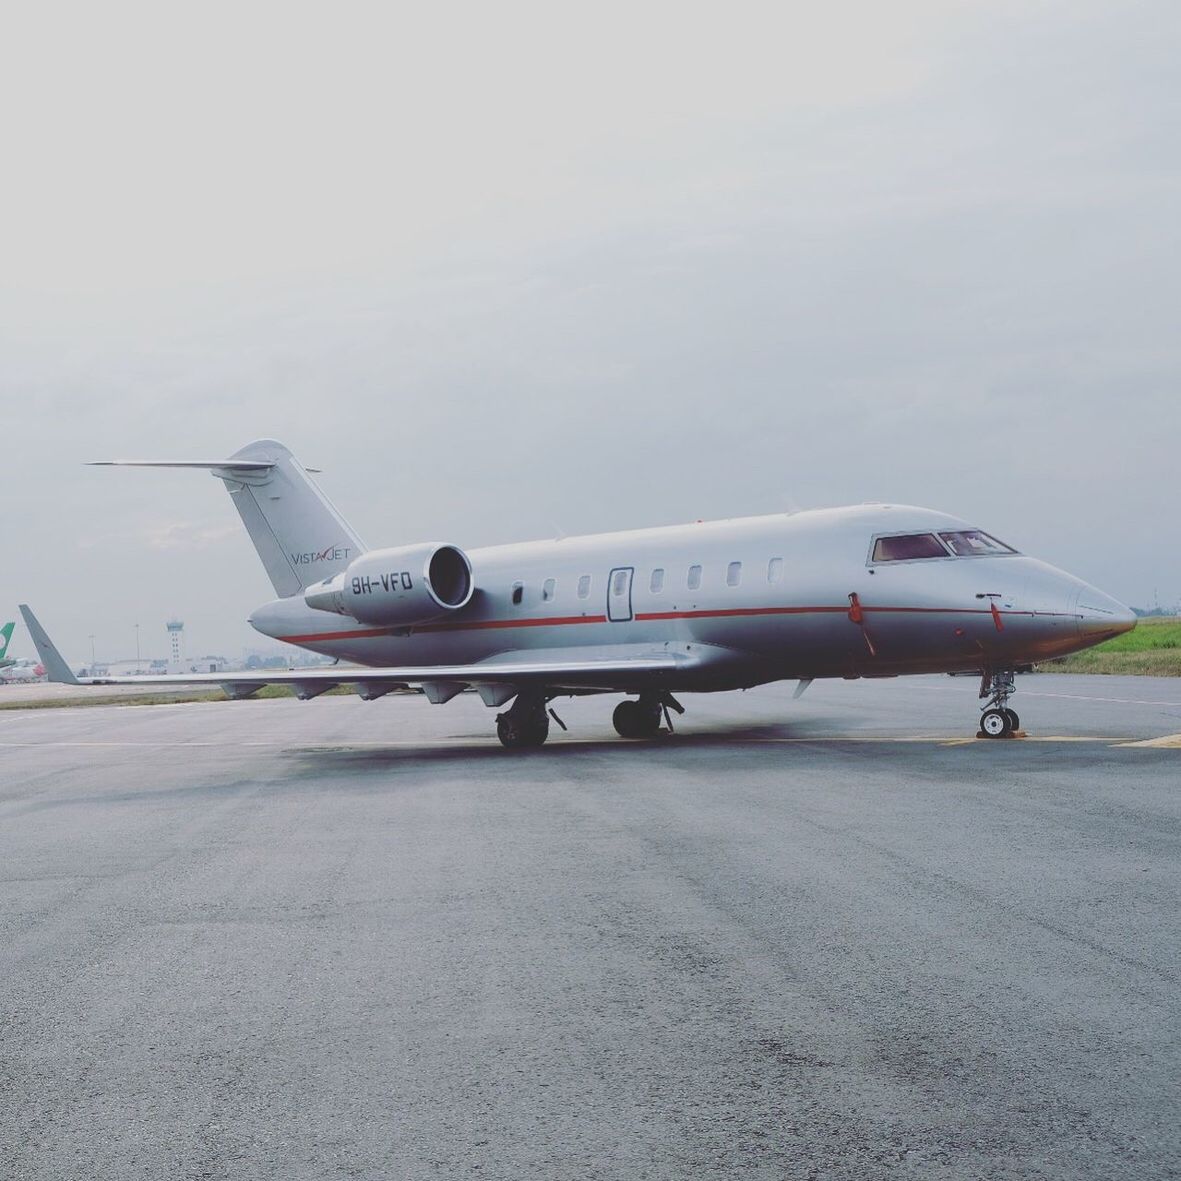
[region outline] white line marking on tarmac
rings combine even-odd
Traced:
[[[40,747],[97,748],[187,748],[208,747],[212,748],[229,747],[267,747],[285,744],[274,741],[242,741],[220,742],[196,741],[174,742],[84,741],[42,741],[8,742],[0,742],[0,747]]]
[[[1152,700],[1130,699],[1050,692],[1020,688],[1018,691],[1022,697],[1038,697],[1111,703],[1146,705],[1169,707],[1181,707],[1181,702]],[[914,691],[924,691],[947,692],[947,686],[904,684],[894,687]]]
[[[1147,705],[1171,707],[1181,707],[1181,702],[1101,697],[1075,694],[1052,693],[1035,691],[1024,691],[1023,695],[1032,696],[1113,703]]]

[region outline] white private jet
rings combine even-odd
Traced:
[[[1001,739],[1017,731],[1020,719],[1009,706],[1016,671],[1091,646],[1134,627],[1134,613],[1099,590],[950,515],[911,506],[871,505],[629,531],[474,549],[434,542],[373,550],[361,541],[283,444],[261,439],[220,461],[107,461],[118,465],[208,469],[225,483],[279,597],[252,612],[251,625],[269,637],[363,666],[181,675],[78,678],[71,672],[28,607],[20,607],[50,679],[75,684],[219,684],[234,698],[248,697],[267,683],[289,684],[305,700],[343,683],[370,700],[399,688],[417,688],[437,705],[472,687],[489,707],[511,706],[497,716],[498,737],[507,748],[538,748],[547,737],[555,697],[589,694],[624,694],[612,720],[623,738],[647,738],[683,708],[672,694],[732,690],[784,679],[799,680],[798,696],[814,678],[886,677],[935,672],[981,675],[981,735]]]

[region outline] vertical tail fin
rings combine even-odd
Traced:
[[[280,598],[299,594],[306,587],[340,572],[366,548],[286,446],[274,440],[257,440],[223,461],[105,461],[104,465],[123,466],[206,468],[223,481]]]
[[[215,467],[212,472],[222,479],[280,598],[300,593],[306,587],[340,572],[367,548],[284,444],[271,440],[259,440],[237,451],[224,467]],[[271,465],[264,471],[234,467],[235,461],[266,461]]]
[[[15,621],[11,621],[0,627],[0,661],[4,660],[15,625]]]

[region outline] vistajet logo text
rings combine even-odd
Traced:
[[[351,547],[345,547],[337,545],[332,545],[319,552],[312,552],[290,553],[289,557],[294,565],[307,565],[327,561],[343,561],[348,560],[352,552]]]

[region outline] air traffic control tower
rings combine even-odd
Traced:
[[[182,660],[183,650],[183,634],[184,622],[175,618],[166,623],[170,641],[170,663],[174,668],[179,666]]]

